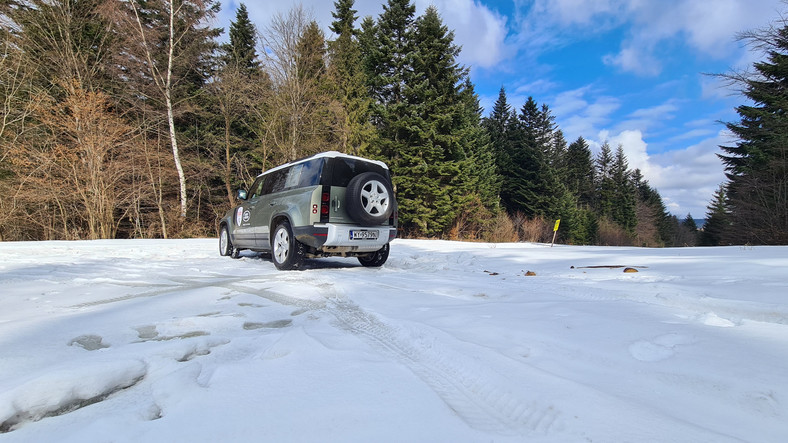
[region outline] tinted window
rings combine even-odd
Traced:
[[[254,183],[251,188],[250,191],[250,197],[248,198],[256,198],[260,196],[261,194],[261,189],[263,185],[263,182],[265,177],[259,177]]]
[[[278,170],[267,175],[264,184],[262,188],[262,194],[265,195],[273,193],[278,192],[284,189],[287,176],[287,174],[290,168],[287,168]]]
[[[328,162],[328,169],[323,175],[322,185],[346,187],[352,178],[360,174],[367,172],[375,172],[386,178],[390,178],[387,170],[376,164],[363,161],[359,161],[349,158],[338,157],[332,158]]]
[[[320,175],[322,171],[324,162],[323,159],[313,159],[302,164],[303,166],[300,175],[299,187],[306,187],[315,186],[319,184]]]
[[[285,180],[284,189],[290,189],[294,188],[298,185],[301,175],[304,164],[297,164],[297,165],[290,167]]]

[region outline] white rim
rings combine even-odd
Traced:
[[[369,182],[365,183],[361,190],[361,202],[364,209],[369,215],[383,215],[387,210],[390,202],[388,192],[384,184],[376,180],[370,180]]]
[[[286,229],[280,228],[275,232],[274,243],[274,248],[273,255],[275,259],[278,263],[283,263],[287,260],[289,252],[289,247],[290,241],[289,236]]]
[[[228,240],[228,234],[226,229],[222,229],[222,231],[220,235],[220,245],[221,253],[225,255],[228,251],[227,252]]]

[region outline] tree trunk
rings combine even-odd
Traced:
[[[167,76],[165,88],[165,94],[171,143],[176,169],[178,173],[180,189],[180,197],[181,217],[186,217],[187,205],[185,176],[183,170],[180,159],[175,130],[172,101],[171,98],[171,81],[173,68],[174,48],[175,41],[174,34],[174,30],[175,8],[173,2],[170,1],[169,46]]]
[[[232,206],[234,202],[231,184],[232,168],[231,160],[230,143],[230,124],[231,124],[228,112],[226,112],[224,117],[225,121],[225,182],[228,200]]]

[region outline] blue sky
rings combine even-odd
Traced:
[[[446,25],[455,32],[455,42],[463,48],[458,61],[471,68],[471,77],[485,109],[489,110],[503,85],[510,103],[519,109],[529,96],[550,107],[569,143],[581,136],[590,142],[595,153],[606,140],[612,147],[623,146],[631,168],[640,168],[648,182],[660,192],[670,212],[682,218],[689,212],[696,218],[703,218],[714,191],[724,180],[724,169],[716,155],[719,145],[734,143],[721,122],[736,121],[735,107],[745,102],[742,97],[722,86],[716,78],[704,74],[748,68],[761,57],[736,40],[739,32],[768,26],[788,7],[780,0],[414,0],[419,15],[431,4],[437,7]],[[245,1],[251,19],[262,32],[277,12],[283,13],[300,2],[330,36],[332,0]],[[356,0],[359,19],[367,15],[377,18],[382,11],[383,0]],[[239,1],[224,1],[218,24],[227,30]]]

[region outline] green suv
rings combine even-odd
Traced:
[[[269,251],[277,269],[287,270],[299,267],[304,258],[327,257],[331,256],[356,257],[363,266],[378,267],[384,264],[389,254],[389,244],[397,235],[397,204],[393,192],[389,170],[385,163],[331,151],[319,154],[271,169],[258,176],[249,190],[238,190],[240,205],[226,213],[220,222],[219,231],[220,255],[238,258],[240,250]]]

